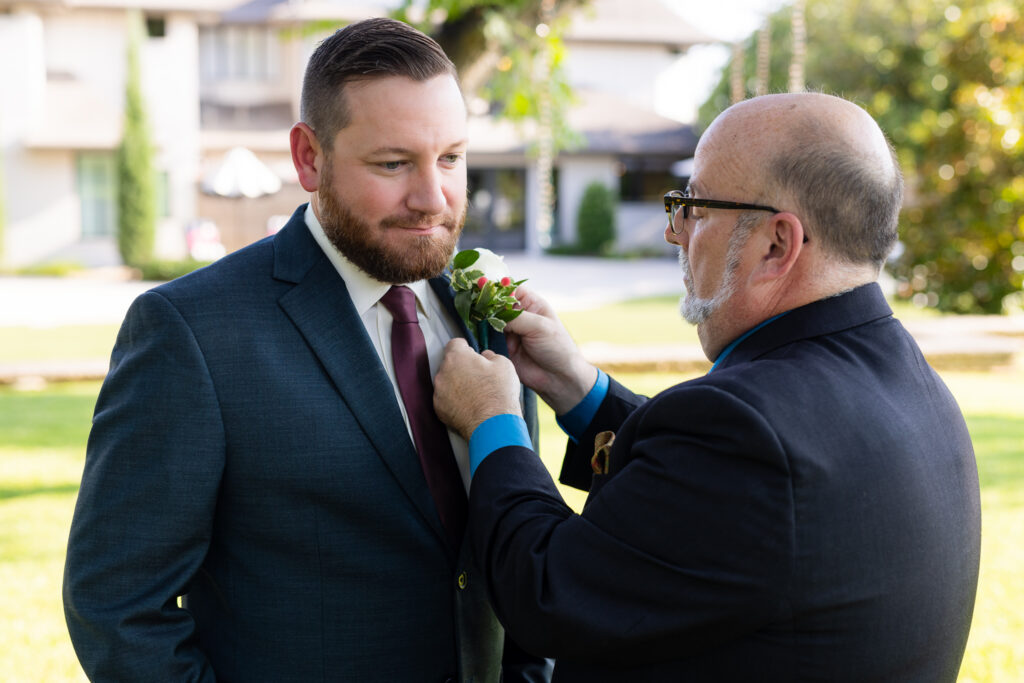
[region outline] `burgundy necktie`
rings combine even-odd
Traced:
[[[421,465],[441,519],[455,547],[461,542],[467,515],[467,497],[451,447],[447,430],[433,409],[433,387],[424,337],[417,316],[415,294],[406,286],[393,286],[380,300],[392,314],[391,351],[396,378],[409,420]]]

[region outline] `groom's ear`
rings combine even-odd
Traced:
[[[314,132],[307,124],[301,122],[295,124],[290,131],[290,145],[293,164],[296,170],[300,184],[307,192],[315,192],[319,187],[319,177],[323,162],[323,154],[318,140]]]

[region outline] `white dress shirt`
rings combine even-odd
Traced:
[[[391,353],[391,340],[392,314],[379,301],[392,285],[378,281],[360,269],[339,252],[326,235],[310,203],[304,216],[307,227],[344,281],[356,310],[392,384],[396,399],[411,440],[411,429],[395,374]],[[426,280],[406,284],[415,294],[420,327],[424,336],[432,378],[437,373],[443,358],[445,346],[450,339],[461,334],[459,326],[450,319],[442,304]],[[463,483],[468,492],[469,480],[468,443],[450,429],[448,434]]]

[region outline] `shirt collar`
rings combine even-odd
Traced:
[[[787,311],[763,321],[754,327],[748,330],[730,343],[724,349],[715,360],[711,368],[708,372],[712,372],[717,369],[722,362],[728,357],[737,346],[757,331],[789,312]]]
[[[349,260],[330,242],[310,203],[307,207],[304,216],[305,222],[312,235],[344,281],[351,299],[360,317],[377,303],[391,286],[372,277]],[[405,283],[415,294],[421,312],[429,319],[431,315],[431,307],[427,305],[429,285],[425,279],[410,283]]]

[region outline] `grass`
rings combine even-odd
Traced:
[[[570,311],[560,314],[560,318],[579,344],[597,343],[623,345],[660,344],[698,344],[696,329],[682,320],[678,312],[679,295],[639,299],[607,305],[598,311]]]
[[[69,642],[63,618],[60,591],[65,547],[83,462],[83,453],[99,383],[53,385],[42,392],[21,393],[8,388],[0,388],[0,633],[0,661],[4,662],[5,681],[85,681]]]
[[[91,413],[99,386],[98,382],[51,385],[40,391],[19,391],[11,387],[0,387],[0,634],[0,658],[4,681],[84,681],[65,630],[60,593],[65,545],[82,466]],[[1024,371],[996,373],[944,373],[944,377],[964,409],[975,445],[982,488],[983,526],[982,570],[973,626],[959,681],[963,683],[999,683],[1016,681],[1024,667],[1024,581],[1024,546],[1018,542],[1024,534],[1024,404],[1020,399]],[[580,343],[685,343],[695,341],[691,329],[675,320],[676,296],[613,305],[595,312],[564,315],[565,322]],[[0,330],[0,359],[108,357],[117,326],[91,326],[78,328]],[[565,443],[549,409],[541,408],[542,453],[549,468],[556,474]],[[679,374],[618,375],[618,379],[637,392],[650,395],[687,378]],[[580,510],[584,494],[563,488],[569,504]],[[921,314],[913,309],[902,317]]]
[[[74,325],[58,327],[0,327],[0,362],[40,361],[52,359],[61,360],[72,360],[101,358],[108,359],[120,325]]]

